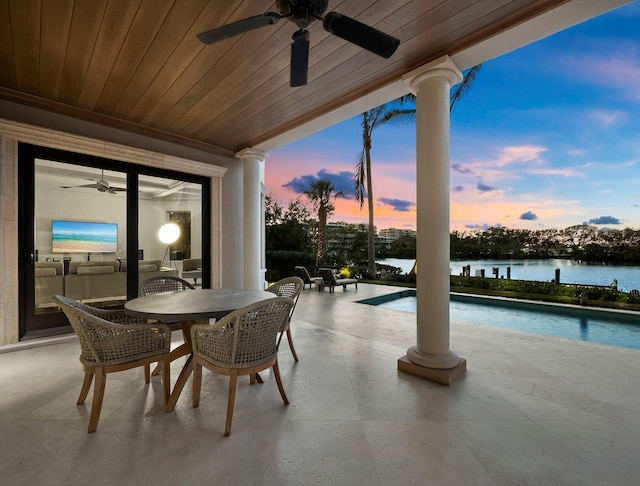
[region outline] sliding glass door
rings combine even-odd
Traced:
[[[20,326],[20,339],[71,331],[67,321],[52,300],[52,295],[64,295],[99,308],[122,308],[126,300],[137,296],[139,283],[150,277],[171,275],[182,276],[199,285],[209,286],[209,236],[210,232],[209,183],[207,178],[139,166],[117,161],[21,144],[19,148],[20,193],[19,202],[20,232],[19,236]],[[158,235],[159,229],[167,223],[173,223],[178,231],[175,241],[163,244]]]

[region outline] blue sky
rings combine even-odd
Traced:
[[[454,107],[451,117],[451,230],[480,229],[498,225],[527,229],[564,228],[576,224],[589,223],[601,228],[640,228],[640,2],[636,2],[483,64],[470,92]],[[284,204],[301,194],[311,179],[330,178],[346,197],[336,200],[336,211],[330,221],[367,222],[366,205],[362,212],[353,199],[353,171],[361,145],[360,123],[357,117],[270,152],[266,165],[266,187]],[[415,126],[399,124],[380,127],[373,134],[372,158],[374,211],[376,227],[415,228]]]

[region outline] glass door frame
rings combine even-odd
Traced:
[[[129,261],[138,261],[139,233],[138,175],[148,175],[182,180],[202,185],[202,288],[210,288],[211,276],[211,193],[210,178],[202,176],[142,165],[20,142],[18,148],[18,268],[19,296],[19,340],[71,331],[63,314],[59,313],[36,315],[35,310],[35,164],[36,158],[108,170],[114,170],[126,173],[127,182],[126,203],[126,256]],[[130,265],[127,269],[127,301],[138,296],[138,276],[137,265]]]

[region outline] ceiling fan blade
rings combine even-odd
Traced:
[[[293,41],[291,47],[290,85],[292,87],[304,86],[307,82],[309,47],[309,32],[305,30],[298,30],[292,37]]]
[[[274,24],[282,17],[279,13],[273,12],[267,12],[267,13],[251,17],[235,22],[196,35],[200,41],[206,44],[210,44],[224,40],[246,32],[266,26]]]
[[[88,184],[90,185],[72,186],[60,186],[60,187],[65,189],[72,188],[98,188],[98,184]]]
[[[387,58],[391,57],[398,47],[400,42],[399,39],[353,19],[336,12],[330,12],[324,17],[323,24],[325,30],[341,38],[359,46],[382,57]]]

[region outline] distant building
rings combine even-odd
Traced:
[[[403,236],[410,236],[416,238],[417,234],[415,230],[409,229],[385,228],[387,229],[382,229],[378,231],[378,235],[382,240],[382,238],[386,240],[394,241]]]

